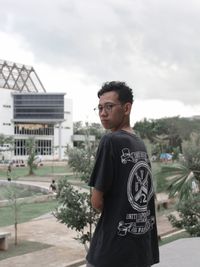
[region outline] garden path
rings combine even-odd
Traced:
[[[85,250],[83,246],[78,241],[73,238],[76,237],[76,233],[57,221],[55,217],[50,214],[47,214],[41,217],[25,223],[19,224],[18,229],[19,240],[24,240],[35,241],[43,243],[52,245],[52,247],[31,253],[26,254],[21,256],[17,256],[0,261],[0,267],[13,267],[11,266],[20,267],[58,267],[75,266],[73,262],[84,260],[85,254]],[[158,231],[159,235],[163,235],[172,231],[173,230],[165,215],[158,218]],[[14,233],[14,226],[0,227],[0,231],[7,231],[11,232],[12,239],[9,241],[13,243]],[[22,181],[25,183],[32,184],[47,188],[49,187],[49,183],[41,182],[28,182]]]

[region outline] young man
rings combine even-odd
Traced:
[[[89,185],[93,187],[91,201],[93,207],[101,212],[101,216],[95,230],[89,251],[87,257],[87,266],[94,267],[148,267],[159,262],[158,242],[155,212],[153,184],[150,163],[144,143],[134,134],[130,124],[130,116],[133,99],[132,89],[127,86],[124,82],[117,82],[113,81],[105,84],[98,93],[99,101],[98,110],[101,122],[104,128],[111,131],[102,138],[98,148],[95,165],[90,180]]]
[[[56,180],[52,180],[52,181],[49,187],[49,191],[53,193],[56,193],[57,189],[57,187],[55,181]]]

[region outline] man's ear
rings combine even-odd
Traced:
[[[125,114],[128,115],[130,114],[132,106],[132,104],[128,102],[129,103],[125,103],[124,106]]]

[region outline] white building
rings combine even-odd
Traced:
[[[72,140],[73,132],[72,107],[72,100],[66,98],[64,93],[47,93],[35,71],[32,67],[27,66],[5,61],[0,61],[0,134],[7,136],[12,136],[14,139],[14,147],[9,157],[13,159],[27,159],[27,153],[25,143],[28,138],[34,137],[36,142],[36,154],[41,156],[45,160],[62,160],[66,158],[65,153],[66,148],[74,145]]]

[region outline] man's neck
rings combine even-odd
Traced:
[[[122,127],[121,130],[131,133],[133,133],[133,129],[129,126],[125,126],[127,127]]]

